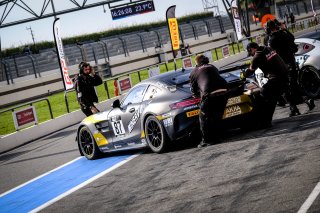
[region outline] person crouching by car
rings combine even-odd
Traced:
[[[228,86],[226,80],[222,77],[221,77],[217,68],[209,63],[209,59],[201,54],[196,56],[195,60],[197,65],[191,73],[190,76],[191,91],[195,97],[201,97],[200,108],[200,113],[199,117],[200,123],[200,128],[202,136],[202,140],[198,146],[199,148],[208,146],[219,142],[221,134],[221,123],[225,108],[227,103],[228,97]]]
[[[279,98],[287,88],[288,84],[288,68],[286,64],[278,54],[273,50],[269,47],[263,46],[259,46],[256,42],[252,42],[247,45],[248,56],[253,56],[250,67],[243,73],[245,77],[252,75],[257,68],[260,68],[264,74],[268,79],[267,83],[262,86],[261,93],[261,103],[257,107],[257,113],[260,117],[261,122],[258,128],[267,128],[272,126],[272,119],[276,106],[277,101]]]
[[[100,76],[96,74],[88,62],[81,62],[79,65],[79,75],[78,75],[73,79],[74,83],[74,87],[76,91],[77,97],[78,102],[83,113],[87,116],[89,116],[95,113],[99,112],[99,111],[94,104],[98,102],[98,98],[96,94],[95,89],[94,87],[102,84],[102,80]]]

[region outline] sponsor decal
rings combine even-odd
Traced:
[[[180,46],[179,39],[179,34],[178,23],[176,18],[168,18],[168,23],[170,34],[172,45],[172,49],[175,50],[179,50]]]
[[[235,29],[238,41],[239,40],[241,40],[243,36],[242,35],[242,30],[241,23],[237,1],[232,1],[231,9],[234,21]]]
[[[200,111],[200,109],[196,109],[198,110],[194,110],[186,113],[187,117],[191,117],[199,115]]]
[[[183,61],[183,67],[185,68],[189,68],[193,67],[192,61],[191,57],[186,58],[182,59]]]
[[[268,61],[274,57],[274,56],[278,54],[274,51],[271,51],[270,53],[266,55],[266,57]]]
[[[59,61],[61,72],[63,79],[65,90],[68,90],[73,88],[73,84],[69,76],[68,69],[65,59],[65,57],[62,40],[61,37],[60,21],[58,17],[54,22],[53,30],[54,32],[54,36],[57,52],[59,59]]]
[[[17,111],[13,111],[12,114],[16,130],[17,130],[30,125],[37,124],[38,120],[37,119],[35,108],[34,106],[31,106]]]
[[[233,105],[240,103],[241,103],[241,97],[240,96],[236,96],[236,97],[229,98],[227,102],[227,106],[226,104],[227,107]]]
[[[131,133],[133,129],[139,118],[139,114],[137,110],[133,115],[129,123],[128,128],[129,133]]]
[[[129,76],[125,76],[127,77],[122,77],[122,78],[117,80],[117,84],[119,89],[120,89],[120,94],[122,94],[127,91],[131,88],[132,88],[132,84],[131,77]]]
[[[225,114],[224,118],[227,118],[232,117],[238,115],[240,115],[242,113],[241,109],[239,105],[236,105],[228,107],[225,109],[225,113],[223,114]]]
[[[167,118],[163,120],[163,123],[165,127],[172,126],[173,125],[173,121],[172,117],[168,118]]]
[[[192,106],[185,107],[184,110],[185,111],[197,108],[199,107],[196,105],[190,105]]]
[[[221,51],[222,49],[222,53],[223,57],[228,57],[230,55],[229,48],[228,46],[223,46],[225,47],[222,47]]]

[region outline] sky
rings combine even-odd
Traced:
[[[176,5],[176,17],[179,17],[195,13],[204,11],[202,0],[153,0],[156,11],[124,18],[117,20],[112,20],[110,10],[107,5],[104,7],[106,11],[105,14],[102,6],[61,15],[59,15],[62,34],[62,38],[70,37],[78,35],[86,34],[108,30],[119,27],[122,27],[157,21],[165,20],[165,15],[167,8],[173,5]],[[30,29],[26,28],[31,28],[34,36],[35,42],[48,41],[53,41],[52,25],[55,17],[45,18],[40,20],[3,28],[0,28],[1,46],[2,50],[9,48],[20,46],[33,43]],[[21,9],[20,10],[16,10],[9,14],[7,21],[18,20],[16,17],[30,17],[30,15]],[[32,9],[36,8],[35,12],[39,13],[44,0],[23,0],[27,3],[30,2],[35,4]],[[68,1],[62,0],[54,0],[56,10],[62,9],[64,4],[72,4]],[[223,10],[223,6],[221,0],[217,0],[219,6],[219,10]],[[3,13],[4,5],[0,10],[0,16]]]

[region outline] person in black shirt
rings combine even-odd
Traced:
[[[228,90],[228,86],[226,80],[222,77],[221,77],[217,68],[209,63],[209,59],[205,56],[201,54],[196,56],[195,60],[197,65],[195,69],[191,72],[190,76],[191,90],[195,97],[201,97],[200,108],[200,113],[199,117],[200,123],[200,127],[202,135],[202,140],[198,146],[199,148],[211,145],[219,142],[221,134],[221,122],[228,98],[227,92]]]
[[[294,41],[295,40],[294,35],[289,32],[288,30],[284,29],[280,29],[279,22],[276,20],[268,20],[267,25],[268,31],[270,31],[269,46],[276,51],[278,55],[282,58],[289,68],[288,76],[289,84],[288,90],[285,92],[285,96],[290,106],[290,112],[289,116],[301,115],[297,105],[302,99],[307,104],[310,111],[315,107],[313,99],[303,98],[301,93],[299,90],[297,82],[298,76],[298,72],[296,67],[296,63],[294,54],[296,53],[298,49]]]
[[[277,53],[269,47],[261,46],[254,42],[252,42],[247,45],[248,56],[253,56],[250,67],[244,72],[244,77],[252,75],[257,68],[260,68],[264,74],[268,79],[267,83],[262,86],[261,93],[261,102],[257,108],[257,114],[261,117],[259,128],[267,128],[272,126],[272,119],[275,109],[277,101],[283,92],[286,90],[288,82],[288,67]]]
[[[102,80],[100,76],[96,74],[88,62],[81,62],[79,65],[79,75],[75,77],[74,81],[74,85],[77,95],[77,99],[83,113],[87,116],[89,116],[95,113],[99,112],[99,110],[95,107],[94,102],[98,103],[98,98],[96,94],[95,89],[94,87],[99,85],[102,84]]]

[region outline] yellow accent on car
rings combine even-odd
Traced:
[[[93,136],[98,146],[101,146],[109,144],[108,140],[100,133],[97,133],[93,134]]]
[[[142,129],[141,134],[141,138],[145,138],[145,133]]]
[[[198,110],[194,110],[192,111],[186,112],[187,117],[191,117],[196,116],[200,114],[200,109],[196,109]]]
[[[158,116],[155,117],[160,121],[164,119],[162,115],[158,115]]]

